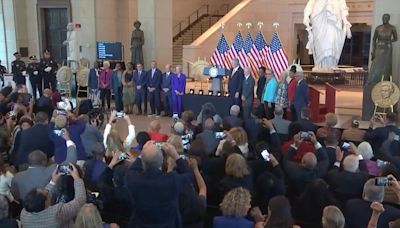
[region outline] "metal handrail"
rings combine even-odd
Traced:
[[[174,37],[180,33],[188,27],[195,21],[199,19],[200,16],[207,15],[209,14],[209,5],[202,5],[201,7],[196,10],[185,19],[180,22],[173,28],[174,36]]]

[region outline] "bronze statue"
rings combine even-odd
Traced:
[[[134,24],[135,29],[136,30],[132,31],[131,40],[131,62],[135,65],[139,63],[143,64],[143,52],[142,47],[144,44],[144,32],[140,29],[141,23],[140,21],[135,21]]]
[[[384,75],[384,80],[390,80],[390,76],[392,75],[392,43],[398,41],[397,32],[395,26],[389,24],[390,16],[389,14],[384,14],[382,18],[383,24],[378,26],[375,30],[373,38],[371,57],[372,61],[371,67],[369,72],[368,83],[374,85],[379,82]]]

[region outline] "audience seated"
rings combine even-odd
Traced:
[[[363,191],[363,195],[362,199],[355,199],[349,200],[346,204],[345,211],[346,225],[347,227],[362,228],[368,227],[369,220],[372,212],[371,203],[376,202],[382,203],[384,198],[384,186],[375,186],[375,179],[370,179],[365,183]],[[400,210],[391,206],[383,204],[384,211],[380,215],[376,227],[383,228],[388,228],[390,222],[400,217]],[[400,194],[400,185],[397,184],[397,180],[392,176],[393,183],[392,187],[397,194]]]
[[[11,192],[13,196],[16,200],[22,201],[31,189],[36,188],[41,188],[45,187],[47,183],[51,180],[52,173],[55,171],[57,166],[54,164],[47,166],[48,161],[47,157],[45,153],[39,150],[35,150],[29,154],[28,158],[28,162],[29,166],[27,170],[17,173],[14,177],[11,183]],[[65,128],[63,137],[65,140],[67,147],[67,153],[66,157],[65,162],[70,163],[76,163],[77,159],[76,148],[74,143],[70,139],[68,131]]]
[[[221,210],[223,216],[217,216],[214,218],[213,225],[214,228],[223,228],[227,227],[234,228],[253,228],[255,223],[245,218],[246,215],[251,206],[250,201],[251,203],[251,195],[249,190],[241,187],[237,187],[229,191],[224,197],[220,205]]]
[[[74,181],[74,190],[75,194],[73,200],[66,203],[58,203],[54,205],[49,205],[52,190],[55,188],[55,185],[62,174],[56,169],[53,171],[51,181],[46,186],[46,188],[40,187],[32,188],[24,198],[24,208],[21,213],[21,222],[23,227],[31,228],[40,227],[69,227],[73,222],[73,218],[75,218],[79,210],[86,201],[86,194],[83,181],[79,176],[77,168],[70,163],[70,174]]]
[[[239,117],[240,111],[240,106],[236,105],[232,105],[230,109],[230,115],[223,118],[222,125],[224,130],[229,130],[234,127],[241,127],[243,126],[243,122],[241,118]]]
[[[322,138],[326,138],[329,133],[331,133],[336,134],[337,138],[337,139],[341,139],[341,133],[339,129],[335,128],[338,122],[336,114],[332,113],[327,113],[325,116],[325,126],[317,130],[317,137]]]
[[[292,121],[290,121],[283,119],[283,115],[284,113],[283,109],[279,106],[276,106],[274,112],[274,118],[270,120],[274,126],[275,129],[278,134],[283,134],[288,135],[288,129],[291,122]]]
[[[141,152],[142,149],[145,144],[149,141],[150,141],[150,136],[147,132],[141,131],[143,132],[139,132],[136,136],[136,138],[135,138],[138,145],[134,147],[133,148],[134,151]]]
[[[313,123],[309,120],[311,113],[310,109],[307,107],[303,107],[301,111],[301,119],[296,121],[302,126],[302,127],[304,131],[311,131],[315,133],[317,132],[318,126]]]
[[[94,119],[90,120],[88,115],[84,114],[83,114],[79,116],[79,120],[85,123],[85,129],[81,135],[80,134],[81,141],[85,150],[86,156],[87,158],[91,158],[95,155],[92,154],[93,149],[92,149],[95,144],[99,142],[103,142],[103,136],[98,129],[98,124],[96,120]]]
[[[323,209],[322,222],[322,228],[344,228],[345,226],[345,219],[343,214],[339,208],[331,205],[332,206],[327,206]]]
[[[234,127],[229,130],[228,133],[231,138],[235,143],[236,146],[239,147],[240,151],[242,152],[243,156],[247,158],[252,155],[249,154],[248,140],[246,132],[242,127]]]
[[[35,150],[39,150],[43,152],[49,158],[53,157],[54,153],[54,145],[51,139],[50,139],[48,122],[48,118],[47,114],[43,112],[38,112],[35,116],[33,120],[34,126],[30,128],[25,131],[21,132],[20,140],[21,142],[17,153],[15,157],[14,165],[19,166],[20,170],[23,170],[27,168],[28,158],[29,153]]]
[[[359,121],[353,119],[351,127],[352,128],[343,130],[342,135],[342,140],[346,141],[357,142],[363,142],[364,140],[365,135],[366,131],[364,130],[359,129]]]
[[[218,126],[222,125],[222,118],[217,114],[215,106],[211,103],[206,103],[204,104],[203,104],[200,112],[198,116],[196,121],[198,126],[201,128],[202,128],[206,119],[211,118],[213,119],[217,126],[218,124]]]
[[[196,139],[202,141],[205,147],[204,148],[208,156],[213,156],[215,153],[220,140],[216,138],[215,130],[214,132],[215,124],[212,118],[209,118],[205,121],[203,131],[196,136]]]
[[[385,140],[388,138],[389,132],[393,132],[398,135],[400,135],[400,129],[396,126],[398,119],[398,117],[396,113],[390,112],[386,114],[385,118],[379,118],[379,120],[383,126],[379,127],[377,127],[376,119],[372,118],[370,122],[370,126],[367,131],[365,135],[365,141],[369,142],[371,145],[375,153],[379,153],[380,148]]]
[[[182,116],[181,120],[184,122],[186,129],[189,129],[195,135],[197,135],[199,130],[198,126],[194,125],[193,123],[194,119],[194,115],[193,111],[189,110],[182,112]]]
[[[167,141],[168,137],[167,135],[160,132],[161,128],[160,121],[158,120],[154,120],[150,122],[148,134],[149,134],[151,140],[158,142],[163,142]]]
[[[360,162],[359,160],[360,165],[359,167],[361,172],[365,172],[369,174],[371,176],[378,176],[380,172],[380,168],[377,163],[376,161],[372,160],[374,156],[373,151],[371,145],[367,142],[363,142],[358,145],[357,150],[357,154],[361,156]]]

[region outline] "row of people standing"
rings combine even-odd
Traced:
[[[19,52],[15,52],[14,55],[16,59],[11,64],[12,68],[13,80],[17,85],[26,85],[26,79],[28,76],[32,87],[32,92],[34,97],[37,98],[37,92],[39,92],[40,98],[43,94],[43,89],[50,88],[54,91],[57,87],[56,73],[58,69],[58,65],[56,61],[52,58],[50,52],[47,50],[43,50],[43,58],[39,61],[35,55],[29,57],[30,62],[27,66],[24,61],[21,60],[21,55]]]
[[[111,103],[111,92],[113,92],[115,101],[115,107],[117,111],[124,111],[129,114],[134,112],[134,105],[136,105],[138,115],[147,115],[147,104],[149,101],[151,111],[150,116],[160,116],[163,109],[165,116],[180,115],[182,111],[182,103],[181,96],[185,94],[186,82],[186,76],[181,71],[181,67],[177,66],[174,73],[171,70],[171,65],[167,63],[164,74],[157,67],[157,61],[152,61],[150,69],[146,71],[140,63],[135,66],[131,63],[127,63],[126,70],[123,69],[122,63],[116,63],[114,71],[111,69],[109,61],[104,61],[102,69],[96,61],[94,67],[90,70],[88,79],[89,97],[95,105],[101,102],[101,106],[110,109]]]
[[[295,121],[301,118],[301,110],[309,105],[308,90],[308,85],[304,79],[304,75],[301,66],[297,64],[292,64],[287,71],[282,72],[278,80],[271,70],[264,67],[259,67],[259,78],[257,82],[256,95],[259,103],[263,105],[265,109],[267,118],[272,120],[275,107],[277,105],[281,106],[283,110],[290,110],[292,120]],[[246,67],[243,70],[239,65],[238,59],[231,60],[232,68],[228,77],[228,92],[232,105],[242,105],[243,117],[245,119],[249,118],[253,107],[254,95],[254,89],[256,85],[255,80],[251,74],[250,68]]]

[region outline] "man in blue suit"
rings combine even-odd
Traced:
[[[295,79],[297,83],[295,91],[294,104],[295,109],[296,111],[297,119],[301,119],[301,111],[304,107],[308,107],[309,103],[308,88],[308,86],[304,78],[303,70],[300,65],[296,64],[292,64],[290,68],[290,71],[294,73],[294,79]]]
[[[171,84],[171,79],[173,75],[173,74],[171,71],[171,65],[169,64],[168,63],[165,67],[165,73],[162,74],[162,79],[161,86],[163,97],[164,116],[172,116],[172,103]]]
[[[145,103],[145,108],[147,105],[145,99],[146,88],[148,80],[146,74],[143,69],[143,65],[140,63],[138,63],[137,66],[135,73],[134,71],[133,79],[136,85],[136,105],[138,109],[138,115],[142,115],[142,103]]]
[[[160,108],[160,91],[162,79],[162,75],[161,71],[157,68],[157,63],[154,59],[151,63],[151,69],[147,71],[147,78],[148,82],[147,84],[148,96],[150,104],[151,110],[151,114],[148,116],[155,116],[155,115],[159,116],[161,111]]]
[[[231,60],[232,68],[228,77],[229,78],[228,85],[228,90],[229,96],[231,99],[232,105],[240,105],[241,103],[241,94],[242,86],[244,79],[244,73],[243,69],[239,66],[239,60],[236,58]]]

